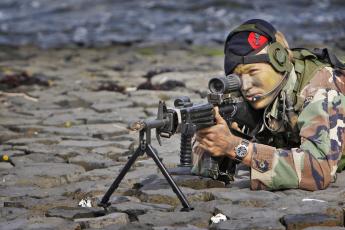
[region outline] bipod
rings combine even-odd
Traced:
[[[98,206],[102,207],[106,210],[110,205],[109,201],[110,197],[118,187],[120,183],[138,157],[146,153],[150,157],[152,158],[164,176],[179,199],[183,207],[180,211],[188,211],[193,210],[185,196],[180,189],[158,156],[156,151],[151,145],[151,128],[146,128],[141,130],[140,129],[139,138],[139,145],[134,154],[130,157],[128,161],[120,172],[120,173],[106,192]],[[146,134],[146,139],[145,137]]]

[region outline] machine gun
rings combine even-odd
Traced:
[[[161,137],[169,138],[176,133],[181,133],[181,139],[180,166],[186,167],[190,167],[192,162],[191,155],[192,150],[191,141],[194,134],[198,130],[215,125],[215,119],[213,107],[218,105],[220,114],[227,122],[230,128],[230,124],[235,121],[242,127],[242,132],[238,132],[238,134],[248,138],[256,127],[261,117],[240,95],[241,81],[237,75],[229,75],[225,77],[218,77],[212,78],[209,82],[209,87],[208,102],[194,105],[188,97],[181,97],[175,100],[173,108],[168,108],[164,102],[159,102],[157,117],[156,119],[151,119],[136,121],[129,124],[129,129],[139,131],[139,145],[135,152],[129,159],[122,170],[103,197],[99,205],[106,209],[110,204],[109,199],[112,194],[137,158],[145,153],[154,160],[156,164],[166,179],[181,202],[183,207],[182,211],[188,211],[192,209],[183,193],[177,185],[164,165],[158,156],[156,151],[151,144],[151,130],[155,128],[157,141],[161,144]],[[218,164],[214,158],[212,164]],[[235,167],[232,161],[230,167]],[[210,176],[216,179],[211,172]]]

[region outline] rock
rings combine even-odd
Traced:
[[[23,145],[36,144],[40,144],[51,145],[59,143],[61,140],[59,137],[52,137],[46,138],[48,137],[42,138],[34,137],[36,138],[19,138],[7,141],[6,144],[11,145]]]
[[[58,146],[69,147],[89,148],[94,148],[108,146],[115,145],[114,142],[97,140],[87,140],[83,141],[71,140],[67,140],[65,141],[61,141],[58,145]]]
[[[223,188],[226,186],[223,182],[215,180],[208,178],[191,175],[177,175],[171,169],[168,169],[174,180],[178,186],[185,187],[197,190],[205,189],[210,188]],[[153,175],[153,177],[151,177],[146,180],[141,182],[142,186],[143,185],[142,189],[145,190],[168,188],[170,187],[168,181],[164,178],[162,178],[162,176]]]
[[[122,164],[113,162],[113,165],[116,164],[116,166],[111,166],[104,168],[104,167],[101,169],[94,169],[86,172],[81,175],[79,181],[85,181],[83,180],[93,181],[97,181],[107,179],[115,179],[114,176],[117,173],[123,168]]]
[[[270,208],[262,208],[242,207],[237,205],[229,204],[225,204],[223,205],[219,205],[215,206],[215,210],[214,211],[217,215],[217,213],[221,213],[225,215],[231,220],[243,220],[244,222],[248,220],[254,219],[258,220],[259,219],[266,219],[268,222],[270,219],[277,220],[278,220],[285,214],[277,210],[273,210]]]
[[[107,113],[103,112],[101,117],[99,114],[95,115],[96,116],[88,117],[87,123],[89,124],[93,124],[97,123],[101,124],[102,123],[109,123],[120,122],[126,125],[128,122],[133,121],[140,119],[145,119],[147,118],[147,114],[145,113],[143,108],[137,107],[128,107],[130,108],[124,107],[120,107]]]
[[[201,228],[207,228],[208,226],[209,221],[211,217],[211,214],[204,212],[197,211],[181,212],[164,212],[152,211],[152,212],[138,216],[139,222],[139,223],[154,226],[181,226],[194,225]]]
[[[63,189],[64,190],[63,195],[74,200],[77,202],[81,201],[81,199],[90,199],[92,204],[92,207],[97,207],[97,203],[98,203],[97,197],[102,196],[103,196],[108,189],[110,185],[112,182],[112,180],[99,180],[97,181],[80,181],[70,184],[59,187],[59,189]],[[119,195],[118,193],[114,193],[114,195]],[[119,189],[122,188],[120,183]]]
[[[87,227],[90,228],[104,228],[109,225],[117,224],[117,225],[121,224],[125,224],[129,223],[129,219],[127,214],[123,213],[112,213],[104,216],[93,218],[86,218],[74,219],[75,222],[80,224],[82,227],[83,228]]]
[[[112,102],[108,102],[104,103],[105,102],[97,102],[92,104],[91,107],[91,108],[100,113],[103,113],[117,111],[121,108],[126,108],[131,107],[135,104],[131,101],[120,101],[116,103]]]
[[[141,202],[140,203],[136,202],[130,202],[132,201],[128,202],[125,202],[114,205],[113,205],[109,208],[111,211],[128,213],[127,214],[129,215],[129,219],[132,221],[138,220],[138,216],[146,213],[150,211],[162,211],[169,212],[174,210],[174,207],[170,206],[171,205],[159,204],[153,204]]]
[[[340,219],[333,216],[327,215],[321,213],[317,213],[317,210],[315,210],[315,213],[301,214],[293,214],[284,216],[282,220],[283,224],[287,227],[285,228],[289,230],[298,229],[303,229],[307,227],[314,226],[327,226],[331,227],[338,226],[343,226],[344,219],[338,220]]]
[[[209,201],[205,201],[207,202],[201,201],[195,201],[190,205],[195,209],[193,210],[197,211],[207,212],[213,215],[216,213],[216,208],[217,206],[226,205],[230,205],[229,203],[223,200],[213,200]],[[182,205],[180,205],[176,207],[175,210],[178,211],[182,209]]]
[[[326,202],[312,201],[314,200],[308,201],[301,201],[304,199],[300,197],[287,197],[277,200],[267,207],[270,207],[276,210],[282,211],[286,214],[297,214],[295,215],[304,214],[312,214],[316,212],[322,214],[331,216],[336,217],[339,221],[343,221],[343,212],[342,208],[335,205],[331,203]]]
[[[1,207],[0,210],[0,223],[4,221],[10,221],[16,219],[16,218],[25,217],[29,214],[29,212],[28,210],[24,208],[8,207]],[[1,221],[2,219],[3,221]]]
[[[71,221],[59,218],[52,217],[46,218],[41,217],[37,217],[35,218],[25,219],[21,219],[21,218],[10,221],[2,222],[0,224],[0,229],[5,230],[27,229],[30,230],[39,230],[43,229],[48,230],[81,230],[80,225]]]
[[[14,127],[18,125],[34,125],[39,123],[40,121],[40,120],[32,118],[24,117],[19,117],[11,115],[13,116],[9,117],[2,117],[2,119],[0,121],[0,125],[1,125],[8,128]]]
[[[210,229],[217,230],[245,230],[249,229],[256,230],[285,230],[285,227],[278,221],[280,220],[272,219],[258,219],[254,218],[256,219],[251,219],[231,220],[232,219],[222,222],[218,224],[213,224],[210,228]]]
[[[164,73],[156,75],[152,78],[152,83],[155,84],[162,84],[168,80],[171,80],[180,81],[184,82],[187,88],[194,90],[198,90],[205,89],[206,92],[207,90],[208,82],[211,78],[212,77],[218,76],[222,76],[224,72],[210,72],[204,73],[200,72],[196,72],[192,71],[194,72],[174,72]],[[199,80],[194,80],[197,79]]]
[[[95,169],[105,168],[107,167],[116,165],[117,163],[107,157],[96,154],[82,154],[84,155],[80,155],[70,158],[69,158],[68,162],[72,164],[80,165],[81,166],[87,171]]]
[[[97,217],[103,215],[104,215],[104,210],[99,208],[95,208],[77,207],[57,207],[55,208],[49,209],[47,213],[46,214],[47,217],[57,217],[71,220],[75,219],[84,218],[90,218]]]
[[[158,102],[161,100],[166,101],[170,101],[168,106],[172,106],[175,99],[181,96],[189,96],[193,102],[193,98],[194,100],[195,101],[200,100],[200,96],[195,94],[190,93],[186,93],[182,95],[180,92],[168,91],[162,91],[142,90],[136,90],[138,91],[130,92],[130,99],[134,104],[135,106],[146,107],[158,107]]]
[[[127,98],[127,96],[123,94],[117,92],[103,91],[94,92],[90,91],[86,91],[82,92],[78,91],[79,92],[73,91],[75,92],[68,92],[68,95],[74,96],[90,104],[97,103],[102,103],[106,102],[113,103],[117,101],[126,100]]]
[[[11,198],[10,201],[5,201],[4,203],[4,207],[9,207],[26,208],[32,211],[32,213],[35,213],[40,216],[43,215],[50,209],[58,207],[69,207],[73,208],[78,206],[78,201],[76,200],[59,195],[55,196],[51,196],[43,198],[29,197],[21,197]]]
[[[141,224],[137,222],[133,222],[123,225],[109,225],[106,227],[101,229],[106,230],[153,230],[153,228],[154,227],[143,224]]]
[[[260,207],[264,207],[270,202],[274,202],[280,198],[280,196],[272,192],[266,191],[251,191],[246,189],[242,189],[241,192],[235,191],[233,191],[230,189],[227,191],[216,189],[211,189],[210,191],[215,198],[216,199],[221,199],[228,200],[232,202],[232,204],[240,204],[241,206]]]
[[[0,174],[3,182],[6,181],[4,184],[9,185],[24,185],[28,186],[36,185],[43,188],[49,188],[72,182],[77,181],[81,173],[86,171],[80,166],[71,164],[59,163],[30,163],[30,164],[19,166],[12,169],[8,171],[8,175]]]
[[[164,204],[168,204],[174,206],[180,205],[180,201],[176,195],[171,188],[169,189],[168,189],[145,190],[141,191],[140,197],[139,197],[142,201],[152,203]],[[207,190],[203,191],[190,189],[188,188],[180,187],[181,190],[184,194],[189,202],[198,201],[209,201],[214,199],[214,198],[210,192],[207,192]]]
[[[14,150],[22,151],[26,154],[28,154],[35,153],[49,155],[46,157],[50,157],[59,153],[59,148],[55,145],[49,145],[38,143],[29,143],[31,144],[21,146],[16,145],[11,148]]]
[[[5,128],[1,126],[0,127],[0,142],[1,144],[6,142],[7,141],[11,139],[18,138],[20,138],[22,134],[11,131],[10,130]]]
[[[200,228],[193,225],[188,224],[184,226],[175,226],[177,227],[169,226],[165,226],[153,227],[154,230],[206,230],[206,228]]]
[[[16,157],[12,157],[12,159],[16,165],[22,164],[21,165],[29,163],[38,163],[40,162],[45,163],[43,162],[50,163],[65,163],[65,161],[63,158],[49,154],[34,153],[30,153],[30,154],[23,156]]]
[[[345,227],[334,227],[326,226],[328,227],[318,226],[312,226],[314,227],[309,227],[302,229],[305,230],[344,230],[345,228]]]
[[[60,188],[41,188],[37,186],[0,186],[0,197],[12,198],[19,197],[29,197],[44,198],[44,197],[60,195],[64,192],[64,190]]]
[[[67,128],[51,127],[43,127],[41,132],[45,132],[54,134],[65,135],[69,135],[76,136],[81,134],[82,133],[87,136],[99,138],[106,137],[118,136],[123,135],[129,133],[125,125],[118,123],[113,123],[109,124],[99,124],[79,125],[75,125]]]
[[[110,147],[101,147],[92,149],[91,153],[94,153],[106,156],[113,160],[118,160],[118,158],[124,155],[125,155],[126,152],[128,152],[128,149],[121,148],[112,146]]]
[[[6,162],[0,162],[0,171],[5,170],[7,170],[12,168],[15,167],[10,164],[11,163]]]

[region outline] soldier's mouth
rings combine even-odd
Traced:
[[[245,98],[249,101],[255,101],[254,98],[260,98],[262,94],[252,94],[250,95],[246,95],[246,97]]]

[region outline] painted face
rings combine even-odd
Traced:
[[[237,66],[233,72],[238,75],[239,75],[242,81],[242,86],[241,90],[243,95],[245,99],[249,101],[253,108],[257,109],[261,109],[266,107],[276,98],[276,92],[266,96],[265,95],[273,90],[281,83],[283,76],[275,71],[271,65],[267,63],[254,63],[252,64],[241,64]],[[260,98],[254,101],[254,100],[255,97]],[[261,98],[260,96],[265,96]]]

